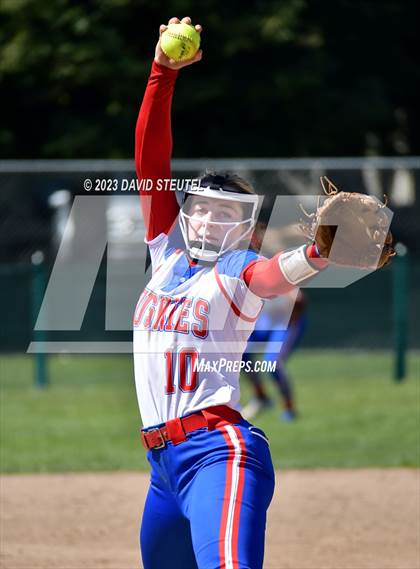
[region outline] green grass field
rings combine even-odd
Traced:
[[[33,357],[28,355],[1,355],[0,360],[0,382],[1,472],[53,472],[145,469],[148,465],[138,437],[139,422],[131,358],[127,356],[52,356],[49,361],[50,386],[44,390],[33,386]],[[280,407],[259,416],[255,423],[265,430],[270,439],[273,458],[276,468],[294,468],[385,466],[419,466],[420,420],[420,356],[412,353],[409,357],[409,377],[400,385],[391,380],[392,354],[321,351],[301,351],[290,361],[289,370],[294,379],[300,414],[298,422],[287,424],[279,420]],[[250,395],[247,382],[243,381],[243,401]],[[274,395],[271,383],[266,383]]]

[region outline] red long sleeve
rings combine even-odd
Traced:
[[[241,276],[250,290],[255,294],[261,298],[274,298],[290,291],[296,286],[289,283],[286,279],[281,270],[278,259],[281,254],[280,252],[270,259],[252,261],[244,270]],[[321,270],[325,269],[328,264],[328,259],[320,258],[316,251],[314,245],[309,245],[306,251],[307,257],[311,259],[311,263],[316,269]]]
[[[167,179],[171,178],[170,162],[172,150],[171,115],[171,106],[175,83],[178,72],[169,68],[162,66],[154,61],[137,121],[135,136],[135,160],[136,170],[139,181],[148,179],[153,181],[153,188],[149,191],[140,191],[140,198],[146,229],[146,239],[151,240],[161,233],[168,233],[179,213],[179,208],[174,191],[156,191],[156,183],[158,179]]]

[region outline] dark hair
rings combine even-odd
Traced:
[[[204,174],[199,177],[200,183],[200,187],[210,187],[213,189],[217,189],[221,188],[226,191],[245,194],[254,194],[256,193],[252,185],[243,178],[236,174],[227,172],[219,173],[210,170],[206,170]],[[249,204],[241,203],[245,220],[252,212],[253,206]]]
[[[227,172],[219,173],[213,171],[208,170],[199,178],[201,187],[206,186],[212,186],[212,185],[221,187],[225,190],[239,193],[252,194],[256,193],[252,185],[243,178],[236,174]]]

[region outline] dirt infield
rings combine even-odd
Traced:
[[[420,520],[419,471],[402,469],[342,470],[290,471],[277,473],[277,488],[269,513],[265,569],[418,569],[420,565]],[[148,482],[147,474],[127,473],[95,474],[41,475],[14,475],[1,477],[1,567],[5,569],[133,569],[139,567],[138,526]]]

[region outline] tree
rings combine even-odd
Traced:
[[[420,82],[419,71],[414,59],[418,51],[416,3],[412,0],[384,0],[380,3],[370,0],[323,2],[319,0],[256,0],[246,3],[206,0],[198,4],[188,0],[156,3],[136,0],[92,0],[85,2],[70,0],[3,0],[0,9],[1,56],[0,60],[1,104],[5,115],[0,128],[0,145],[2,158],[58,158],[131,157],[133,153],[133,133],[136,116],[148,74],[158,25],[180,10],[202,23],[204,58],[200,64],[183,72],[178,82],[174,105],[175,156],[267,156],[364,155],[367,151],[385,154],[418,153],[420,148],[416,109]]]

